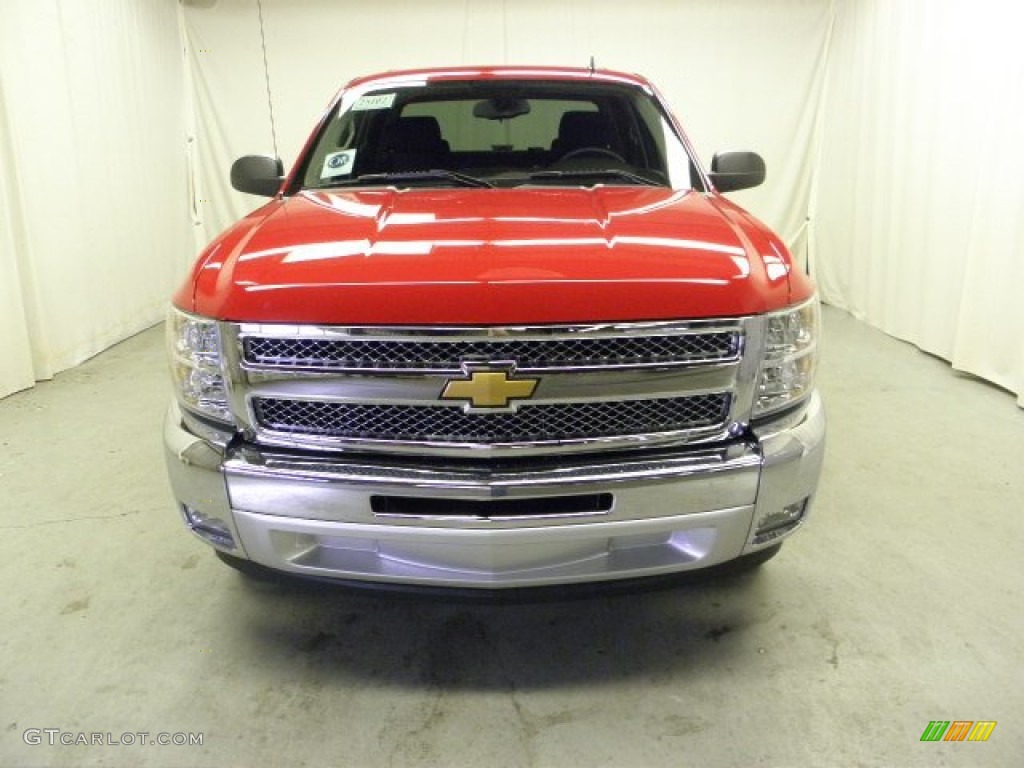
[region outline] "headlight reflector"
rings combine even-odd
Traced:
[[[167,340],[171,363],[171,371],[176,394],[182,405],[198,413],[228,422],[232,421],[224,378],[221,366],[220,339],[217,325],[214,321],[184,313],[172,307],[169,311],[167,321]]]
[[[758,417],[777,411],[797,402],[810,394],[813,388],[816,369],[818,340],[820,332],[820,306],[816,295],[808,301],[793,308],[767,315],[765,319],[765,349],[763,361],[758,376],[753,416]]]

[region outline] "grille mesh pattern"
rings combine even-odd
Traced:
[[[466,413],[459,407],[339,403],[258,397],[254,402],[257,420],[261,427],[281,432],[347,439],[485,444],[566,440],[692,430],[717,426],[725,422],[729,410],[730,394],[720,393],[677,398],[605,402],[566,403],[524,406],[511,413]]]
[[[423,341],[406,341],[379,339],[321,339],[247,337],[243,343],[246,362],[260,366],[357,370],[412,370],[459,371],[463,362],[515,360],[519,370],[567,367],[603,367],[715,362],[734,359],[738,356],[740,335],[736,330],[672,335],[635,336],[531,340],[490,338],[481,340]]]

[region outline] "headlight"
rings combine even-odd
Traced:
[[[172,376],[176,394],[182,405],[191,410],[222,421],[232,422],[221,364],[220,339],[217,324],[213,321],[184,313],[172,307],[169,311],[166,326]]]
[[[753,416],[758,417],[780,410],[799,401],[810,394],[813,388],[817,359],[817,349],[820,325],[820,309],[818,300],[816,296],[805,303],[784,311],[770,314],[765,317],[765,348],[763,361],[758,375]]]

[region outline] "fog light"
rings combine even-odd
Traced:
[[[227,523],[219,518],[208,515],[200,510],[183,504],[182,511],[186,524],[192,531],[205,540],[218,547],[232,550],[236,548],[230,528]]]
[[[757,525],[753,542],[754,545],[760,545],[769,542],[782,536],[796,528],[804,517],[809,499],[806,498],[798,502],[768,513],[761,517]]]

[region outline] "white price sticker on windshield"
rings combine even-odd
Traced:
[[[387,94],[373,94],[360,97],[352,106],[352,111],[363,111],[389,109],[394,105],[396,93],[389,93]]]
[[[353,149],[329,153],[325,158],[320,177],[322,179],[351,174],[354,167],[356,154],[357,150]]]

